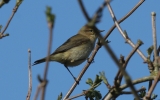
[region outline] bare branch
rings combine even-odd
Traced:
[[[132,81],[132,83],[133,85],[138,84],[140,83],[149,81],[154,79],[154,77],[152,76],[148,76],[146,77],[140,78]],[[130,85],[126,84],[123,84],[125,85],[121,85],[119,88],[122,90],[125,89]]]
[[[133,86],[134,85],[144,82],[150,81],[154,79],[154,76],[147,76],[149,77],[145,77],[137,79],[132,81]],[[109,99],[113,97],[113,95],[111,92],[110,94],[110,90],[104,97],[102,100],[111,100]],[[129,84],[126,83],[126,84],[120,86],[118,89],[122,90],[121,91],[129,87]]]
[[[122,30],[119,24],[118,23],[116,18],[111,7],[109,3],[107,3],[107,7],[108,7],[109,10],[113,20],[116,26],[120,32],[123,37],[127,42],[128,43],[134,48],[135,48],[135,46],[133,42],[128,38],[126,36]],[[147,59],[142,52],[138,49],[137,51],[140,56],[141,56],[145,63],[146,61],[147,63]],[[106,2],[108,1],[106,0]]]
[[[84,93],[82,93],[71,97],[65,100],[71,100],[79,97],[84,96]]]
[[[28,52],[29,56],[28,54],[28,62],[29,76],[29,85],[28,92],[26,100],[30,100],[32,89],[32,77],[31,64],[31,50],[29,48]]]
[[[120,32],[121,34],[131,46],[135,48],[135,46],[130,39],[129,40],[123,32],[117,21],[112,9],[109,3],[110,2],[107,2],[109,0],[106,0],[108,9],[109,9],[111,15],[116,25],[116,26]],[[128,74],[127,76],[127,72],[126,74],[125,69],[124,71],[122,67],[122,71],[126,79],[126,82],[129,84],[132,91],[134,95],[137,100],[140,100],[136,92],[136,90],[132,84],[131,79],[129,76]],[[146,62],[147,59],[146,58],[142,53],[142,51],[141,53],[138,49],[137,51]]]
[[[0,34],[0,39],[6,36],[8,36],[8,33],[7,35],[3,35],[6,30],[8,27],[14,15],[18,9],[20,5],[22,2],[22,0],[19,0],[16,4],[14,8],[13,9],[12,14],[9,19],[6,25],[3,30]]]
[[[138,40],[136,46],[135,47],[131,52],[126,59],[124,64],[123,66],[124,70],[126,68],[128,63],[130,59],[136,51],[143,43],[141,40]],[[120,84],[123,77],[123,75],[124,74],[120,73],[119,78],[119,84]]]
[[[46,13],[48,24],[49,32],[49,36],[48,49],[47,54],[46,63],[45,67],[43,80],[45,84],[42,88],[41,100],[44,100],[45,96],[46,86],[47,82],[48,82],[46,78],[47,78],[48,69],[49,65],[49,56],[51,51],[52,43],[53,28],[54,24],[54,18],[55,18],[54,14],[51,14],[51,9],[50,7],[47,7]],[[48,14],[49,12],[50,14]]]
[[[121,95],[126,94],[132,94],[132,92],[128,91],[123,91],[122,90]],[[143,87],[136,91],[137,93],[143,91],[147,90],[145,89],[147,88]]]
[[[152,93],[158,82],[160,77],[160,69],[159,72],[157,74],[156,79],[155,77],[154,81],[147,94],[144,98],[144,100],[149,100],[149,98],[150,98]]]
[[[83,4],[82,0],[78,0],[80,7],[85,17],[88,22],[91,20]]]
[[[151,13],[152,19],[152,27],[153,41],[154,50],[154,54],[155,60],[158,55],[157,54],[157,42],[156,29],[156,21],[155,23],[156,18],[154,17],[156,17],[156,13],[154,12]]]
[[[129,12],[122,18],[118,21],[119,24],[129,17],[142,3],[146,0],[140,0],[136,6]],[[114,24],[107,33],[104,37],[104,39],[107,39],[108,37],[111,33],[116,27],[116,25]]]
[[[40,87],[42,87],[40,83],[37,88],[36,95],[35,93],[34,100],[37,100],[38,98],[38,96],[42,88]]]

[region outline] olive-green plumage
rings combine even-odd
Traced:
[[[86,25],[84,26],[79,30],[78,34],[75,35],[70,38],[64,43],[53,52],[49,57],[49,61],[55,61],[63,64],[67,67],[72,66],[76,66],[82,63],[87,59],[94,47],[96,39],[97,39],[96,33],[95,33],[94,29]],[[45,62],[46,61],[46,57],[41,59],[40,59],[36,61],[35,61],[33,65],[34,65]]]

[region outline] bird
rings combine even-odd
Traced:
[[[85,61],[87,59],[94,48],[97,37],[98,37],[96,31],[95,27],[90,26],[86,24],[79,30],[77,34],[71,37],[65,42],[60,46],[51,54],[49,56],[49,61],[55,61],[60,63],[64,65],[66,69],[67,69],[74,79],[76,81],[77,81],[73,74],[71,72],[68,67],[74,67],[79,65]],[[47,57],[44,57],[44,58],[37,60],[32,64],[35,65],[45,62]],[[99,30],[99,32],[103,32],[101,31]]]

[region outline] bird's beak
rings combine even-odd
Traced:
[[[99,30],[99,32],[104,32],[106,30]]]

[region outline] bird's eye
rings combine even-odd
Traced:
[[[89,30],[89,32],[93,32],[93,30]]]

